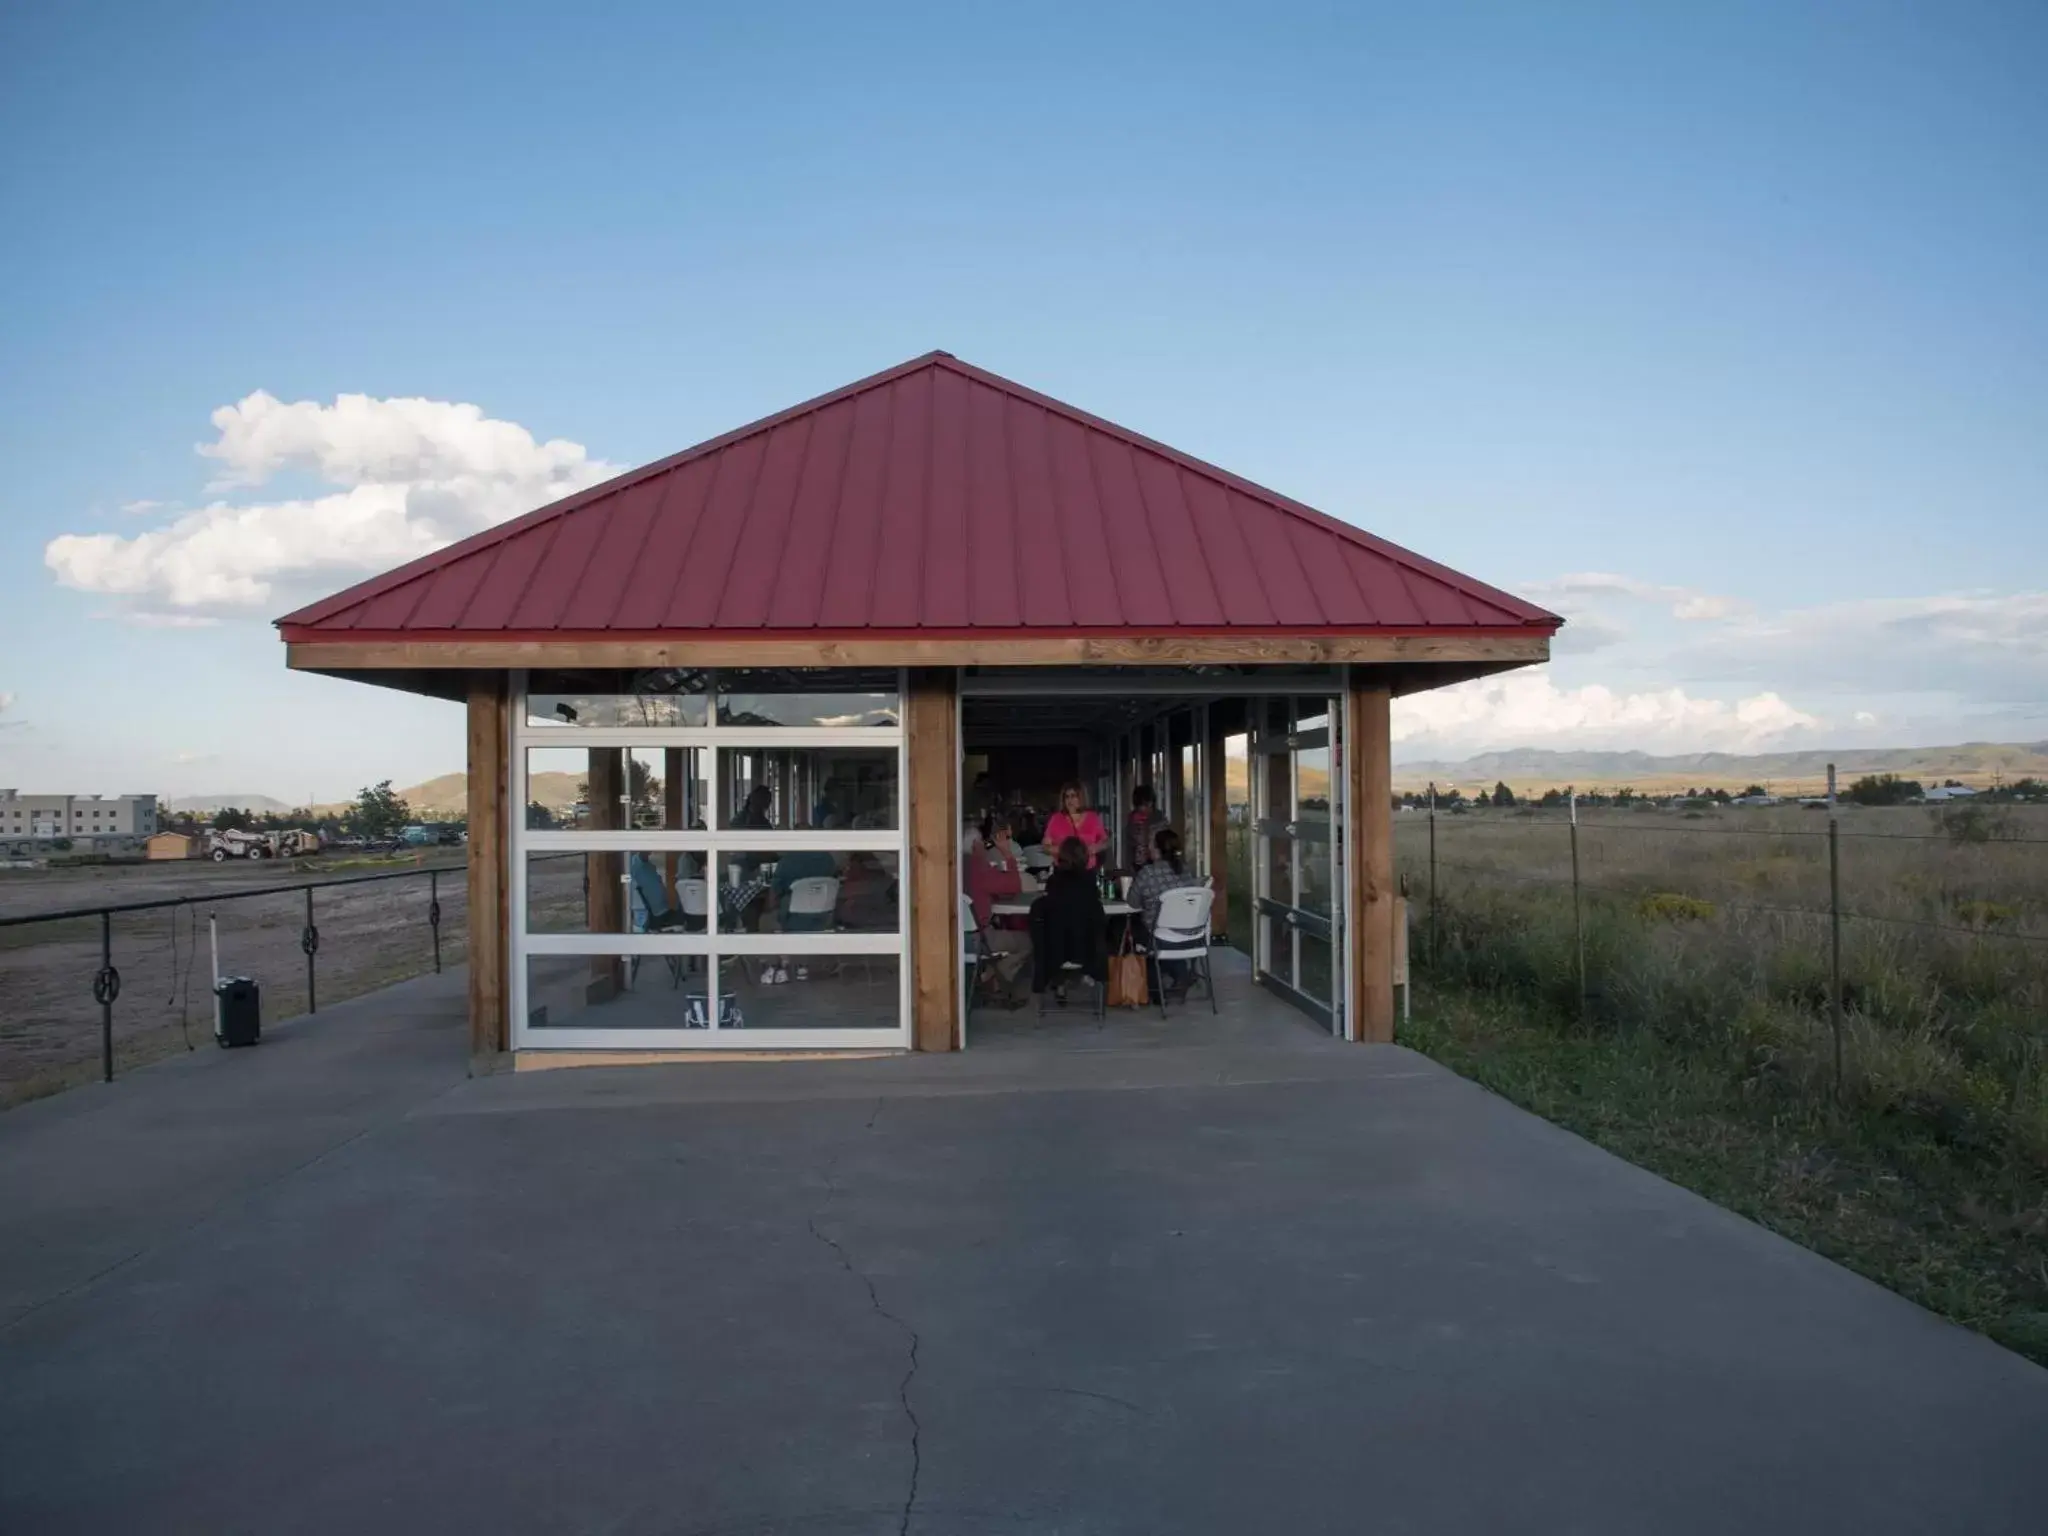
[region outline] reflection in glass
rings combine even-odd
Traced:
[[[532,1030],[704,1028],[705,957],[674,955],[535,955],[527,957],[527,1024]]]
[[[658,728],[701,727],[708,723],[709,673],[700,669],[655,669],[638,671],[535,672],[530,678],[526,714],[528,727],[561,728],[642,727]]]
[[[708,884],[703,877],[703,855],[684,851],[655,850],[614,852],[532,852],[526,856],[526,931],[530,933],[701,933],[707,930]]]
[[[1330,808],[1330,749],[1326,746],[1299,748],[1295,754],[1295,761],[1299,814],[1303,819],[1315,813],[1327,818]]]
[[[794,948],[790,954],[773,958],[746,956],[720,970],[720,989],[729,1002],[723,1028],[802,1030],[824,1034],[846,1030],[895,1030],[901,1026],[900,958],[893,954],[814,954]]]
[[[718,719],[721,726],[794,726],[839,728],[892,727],[900,724],[899,698],[894,671],[847,669],[745,669],[721,671],[718,677]]]
[[[1300,936],[1300,954],[1297,987],[1317,1002],[1329,1006],[1334,1006],[1333,988],[1334,972],[1332,944],[1328,939],[1305,933]]]
[[[801,933],[809,932],[894,933],[899,930],[902,895],[898,854],[887,851],[806,850],[719,853],[716,883],[722,931]]]
[[[899,826],[899,756],[895,748],[794,747],[790,748],[745,747],[722,750],[718,800],[719,826],[763,830],[839,829],[894,830]]]
[[[702,776],[707,754],[699,748],[539,747],[527,749],[527,827],[537,830],[683,830],[704,827],[703,803],[707,786]]]

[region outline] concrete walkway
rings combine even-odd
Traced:
[[[1407,1051],[1338,1046],[1287,1020],[1174,1042],[1048,1039],[954,1057],[566,1072],[465,1079],[459,973],[400,987],[277,1031],[255,1052],[201,1054],[0,1116],[0,1530],[119,1532],[923,1533],[2039,1531],[2048,1499],[2048,1373],[1497,1100]]]

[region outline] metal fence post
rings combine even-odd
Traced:
[[[430,875],[430,901],[428,916],[432,939],[434,970],[437,975],[442,971],[441,939],[440,928],[441,912],[438,896],[438,870],[431,870]]]
[[[1568,791],[1569,798],[1572,899],[1580,1023],[1584,1025],[1589,1017],[1588,993],[1583,933],[1579,841],[1579,831],[1576,810],[1576,793],[1574,787]]]
[[[1838,1106],[1843,1098],[1843,992],[1841,954],[1841,918],[1836,766],[1831,763],[1827,766],[1828,841],[1829,857],[1831,938],[1831,977],[1830,1000],[1833,1055],[1834,1093]]]
[[[1428,787],[1428,812],[1430,963],[1433,969],[1439,964],[1436,829],[1436,793],[1433,780]]]
[[[301,942],[306,958],[309,1014],[317,1012],[317,1004],[315,986],[316,956],[319,940],[314,914],[314,893],[312,885],[305,887],[305,923],[302,933]]]
[[[93,992],[102,1009],[102,1034],[103,1080],[111,1084],[114,1076],[113,1005],[119,991],[119,976],[111,960],[111,910],[101,910],[102,944],[101,968],[94,978]]]

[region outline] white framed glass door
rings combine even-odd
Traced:
[[[515,675],[510,791],[525,813],[515,818],[510,847],[513,1037],[515,1049],[908,1047],[910,1035],[902,673],[778,670]]]
[[[1345,1033],[1342,945],[1344,903],[1339,739],[1340,699],[1321,695],[1254,699],[1249,745],[1252,784],[1254,959],[1258,980],[1341,1035]]]

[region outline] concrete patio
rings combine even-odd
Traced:
[[[401,986],[274,1031],[258,1051],[198,1054],[0,1117],[0,1530],[27,1532],[463,1530],[648,1533],[1533,1531],[2037,1531],[2048,1499],[2048,1374],[1788,1243],[1604,1154],[1397,1047],[1343,1047],[1256,995],[1208,1029],[1205,1010],[1042,1030],[995,1023],[965,1055],[467,1076],[460,973]]]

